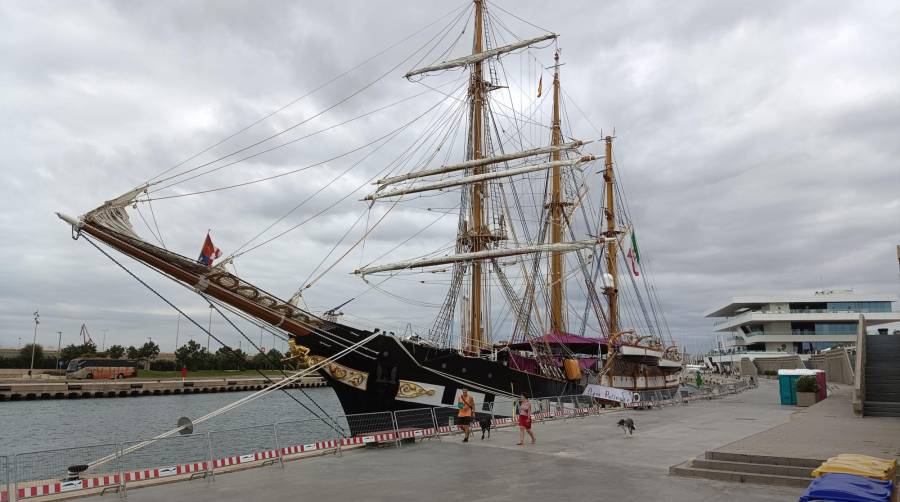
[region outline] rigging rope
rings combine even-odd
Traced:
[[[203,332],[221,344],[228,354],[234,357],[240,361],[247,362],[234,351],[234,350],[215,335],[198,323],[173,303],[109,254],[98,245],[87,235],[79,234],[86,241],[129,275],[188,320]],[[274,388],[280,389],[293,400],[302,406],[314,416],[331,426],[325,419],[321,417],[291,394],[282,385]],[[257,368],[254,369],[270,384],[277,385],[271,378]],[[177,430],[176,431],[180,430],[180,426]]]
[[[153,194],[191,180],[231,166],[266,153],[276,150],[324,132],[376,113],[405,102],[427,94],[427,90],[404,98],[395,102],[380,107],[342,122],[280,144],[276,145],[225,164],[209,169],[203,172],[152,190],[148,193]],[[334,157],[297,169],[253,181],[228,186],[220,188],[170,196],[155,197],[149,200],[168,199],[205,193],[248,185],[277,178],[312,168],[343,157],[372,145],[396,132],[403,130],[436,107],[442,100],[422,114],[400,127],[368,143]]]

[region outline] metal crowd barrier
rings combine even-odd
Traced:
[[[625,406],[627,408],[646,408],[661,407],[675,405],[685,405],[698,400],[710,400],[740,393],[758,386],[757,382],[752,382],[741,380],[737,381],[711,385],[706,385],[698,389],[692,394],[680,391],[674,395],[667,397],[658,391],[650,391],[641,393],[641,399]]]
[[[454,422],[459,410],[454,407],[431,407],[396,411],[336,416],[328,424],[316,419],[279,422],[273,424],[174,436],[156,440],[139,448],[133,448],[145,442],[141,440],[16,454],[11,464],[8,457],[0,456],[0,502],[8,502],[60,494],[84,495],[114,491],[126,496],[128,488],[174,480],[202,478],[211,481],[217,473],[248,467],[276,465],[310,454],[341,453],[342,449],[379,445],[401,444],[403,440],[422,440],[462,432]],[[598,413],[600,409],[589,396],[576,395],[532,399],[532,420],[539,422],[571,419]],[[517,399],[499,399],[485,404],[475,413],[478,419],[490,419],[493,427],[516,426]],[[480,428],[477,420],[473,424],[473,431]]]
[[[7,502],[11,499],[12,487],[11,481],[9,460],[7,456],[0,456],[0,502]]]

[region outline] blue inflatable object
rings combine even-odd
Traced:
[[[890,502],[893,483],[889,481],[875,480],[860,476],[838,473],[829,473],[814,479],[806,491],[800,498],[800,502],[824,501],[843,502]]]

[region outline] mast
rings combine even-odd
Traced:
[[[477,160],[484,157],[483,146],[483,114],[484,84],[482,74],[482,60],[474,62],[469,91],[472,99],[470,135],[472,150],[471,160]],[[480,261],[476,260],[472,264],[472,270],[470,280],[471,296],[468,334],[466,352],[476,353],[482,345],[482,269]],[[484,235],[485,231],[482,201],[484,187],[483,182],[472,183],[470,194],[469,234],[468,239],[470,252],[483,251],[485,242]],[[474,0],[475,17],[473,55],[481,53],[483,49],[483,0]],[[485,166],[480,166],[473,169],[475,175],[485,173]]]
[[[611,277],[611,284],[604,287],[604,294],[608,297],[609,311],[608,319],[609,323],[609,334],[612,335],[618,332],[618,281],[616,268],[617,264],[617,248],[615,218],[614,179],[612,153],[612,136],[606,136],[604,140],[606,149],[604,178],[606,194],[606,231],[604,235],[608,238],[607,259],[607,270]]]
[[[566,333],[565,309],[564,268],[563,253],[554,250],[551,254],[550,288],[551,299],[550,312],[550,324],[551,332],[558,333]],[[550,214],[551,244],[557,244],[563,241],[563,212],[561,168],[555,165],[551,172],[551,199],[549,204]],[[559,95],[560,90],[559,75],[559,56],[558,51],[554,54],[553,107],[551,146],[556,147],[562,143]],[[558,149],[551,152],[551,161],[556,162],[560,160],[560,153]]]

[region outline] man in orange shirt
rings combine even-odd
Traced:
[[[464,436],[463,442],[468,442],[470,434],[472,421],[474,416],[475,402],[474,398],[468,394],[467,389],[462,389],[462,392],[457,403],[458,415],[456,422],[464,431],[465,435]]]

